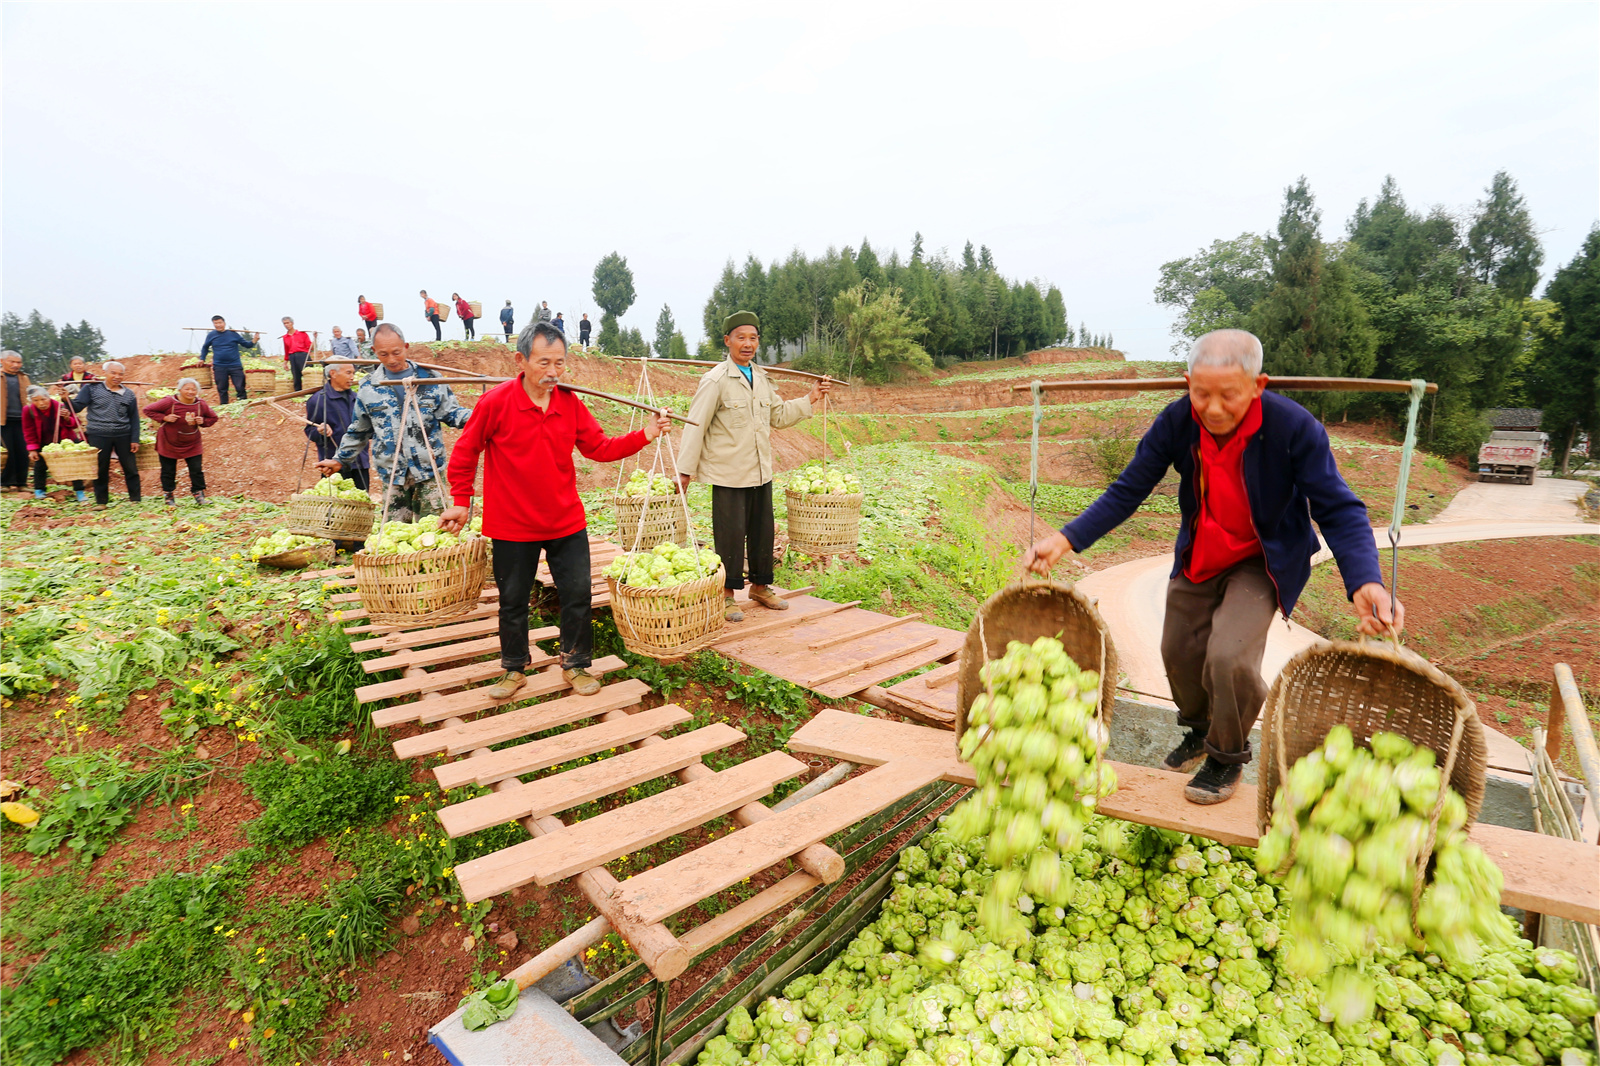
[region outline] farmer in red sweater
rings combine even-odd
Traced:
[[[299,392],[302,388],[302,375],[313,347],[312,338],[304,331],[297,330],[291,316],[281,319],[286,332],[281,339],[284,347],[284,359],[291,371],[293,390]]]
[[[585,513],[578,495],[572,453],[575,446],[586,458],[600,462],[618,461],[636,453],[670,426],[665,415],[648,422],[643,429],[620,437],[607,437],[586,406],[572,393],[555,388],[565,370],[566,344],[563,335],[548,322],[536,322],[521,332],[517,347],[517,377],[492,389],[477,402],[447,464],[454,504],[441,514],[443,529],[458,532],[468,521],[480,455],[485,453],[483,534],[492,539],[495,578],[499,591],[499,631],[503,676],[487,690],[497,702],[512,698],[523,685],[529,656],[528,623],[530,601],[541,550],[548,561],[560,602],[560,641],[563,676],[580,696],[598,693],[602,684],[586,671],[591,664],[591,566]]]

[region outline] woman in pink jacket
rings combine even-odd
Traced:
[[[30,461],[33,465],[34,495],[36,499],[45,499],[48,480],[48,466],[41,454],[43,447],[55,443],[69,441],[77,442],[83,440],[76,413],[70,406],[52,398],[45,388],[31,385],[27,393],[27,403],[22,410],[22,430]],[[87,502],[82,480],[73,480],[72,485],[78,502]]]
[[[194,378],[181,378],[175,394],[152,402],[143,408],[143,413],[157,424],[156,448],[160,464],[161,485],[167,506],[175,505],[176,470],[178,460],[183,459],[187,464],[191,488],[197,507],[206,505],[205,479],[202,467],[203,444],[200,430],[216,423],[219,418],[200,397],[200,386]]]

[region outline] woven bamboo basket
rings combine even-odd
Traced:
[[[94,451],[74,451],[63,453],[41,453],[46,462],[51,481],[61,484],[69,484],[75,480],[94,480],[98,473],[98,453]]]
[[[329,542],[321,545],[304,547],[275,555],[262,557],[257,560],[258,565],[283,570],[303,569],[314,563],[325,563],[332,562],[335,552],[334,545]]]
[[[284,528],[297,535],[319,537],[331,540],[365,540],[372,532],[376,507],[370,500],[348,499],[308,493],[295,493],[289,498]]]
[[[384,304],[377,302],[371,302],[374,313],[378,321],[382,321],[384,317]]]
[[[180,370],[184,372],[183,376],[194,377],[202,389],[210,389],[214,387],[214,379],[212,367],[208,362],[183,365]]]
[[[816,557],[854,551],[858,544],[863,494],[801,494],[786,489],[788,543],[791,548]]]
[[[686,547],[690,545],[687,519],[682,505],[676,496],[650,498],[647,505],[645,497],[615,496],[613,500],[617,529],[614,541],[626,551],[645,551],[667,541]]]
[[[1100,719],[1109,726],[1119,674],[1119,660],[1111,633],[1092,601],[1068,583],[1029,580],[1007,586],[988,598],[980,607],[968,631],[960,654],[955,729],[958,738],[965,733],[967,712],[976,696],[986,690],[978,672],[987,660],[1003,657],[1010,640],[1032,643],[1037,637],[1048,636],[1060,639],[1066,652],[1081,669],[1093,669],[1100,675]]]
[[[369,624],[417,624],[445,620],[465,613],[478,603],[487,571],[487,539],[473,536],[451,548],[400,555],[369,555],[364,549],[353,557],[356,584],[363,608],[367,611]]]
[[[250,394],[258,396],[277,396],[277,381],[278,371],[274,369],[253,369],[247,368],[245,371],[246,389]]]
[[[1304,648],[1284,666],[1266,698],[1261,732],[1263,751],[1259,760],[1258,827],[1264,833],[1271,822],[1272,803],[1280,783],[1277,753],[1277,717],[1281,715],[1286,765],[1290,767],[1321,744],[1334,724],[1348,725],[1356,744],[1368,748],[1373,732],[1393,732],[1435,752],[1438,767],[1444,769],[1458,714],[1464,721],[1449,785],[1465,800],[1470,823],[1480,811],[1485,791],[1486,744],[1473,701],[1456,681],[1410,650],[1390,643],[1337,641]]]
[[[153,439],[147,439],[141,442],[139,449],[135,454],[136,468],[141,478],[148,474],[153,474],[159,472],[160,458]],[[112,464],[120,467],[120,464]]]
[[[324,383],[324,368],[320,366],[308,365],[302,371],[302,389],[321,388]]]
[[[481,302],[475,301],[468,301],[468,305],[472,312],[474,319],[482,319],[482,306]]]
[[[613,618],[625,648],[632,652],[663,660],[680,659],[706,646],[725,627],[724,594],[725,568],[720,564],[715,573],[671,588],[640,588],[621,584],[608,576]]]

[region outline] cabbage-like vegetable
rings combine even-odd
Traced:
[[[798,468],[791,473],[787,488],[791,492],[802,495],[835,495],[858,494],[862,491],[859,477],[855,472],[840,469],[821,461],[812,461]]]
[[[664,542],[647,550],[631,553],[619,553],[603,573],[621,584],[637,588],[670,588],[714,574],[721,564],[720,557],[712,550],[683,547],[671,542]]]

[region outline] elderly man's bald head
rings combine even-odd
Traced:
[[[1239,367],[1251,378],[1260,374],[1263,360],[1263,351],[1261,343],[1255,335],[1240,329],[1218,329],[1202,335],[1193,344],[1188,359],[1188,367],[1191,371],[1200,366]]]

